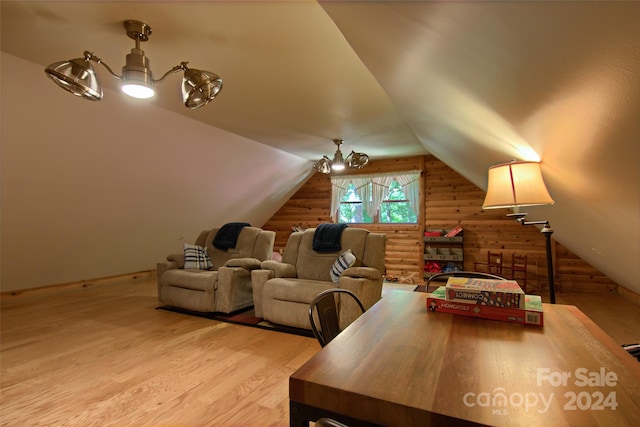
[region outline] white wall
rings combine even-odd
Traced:
[[[233,221],[245,221],[260,227],[311,175],[311,162],[256,142],[172,113],[141,101],[128,100],[124,95],[109,90],[101,102],[90,102],[65,93],[45,77],[42,67],[2,52],[1,145],[2,184],[1,233],[1,290],[5,291],[85,280],[152,269],[157,261],[182,249],[182,242],[192,242],[200,230]],[[214,101],[205,108],[217,108]]]

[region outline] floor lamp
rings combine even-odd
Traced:
[[[514,161],[513,162],[496,165],[489,168],[487,193],[483,205],[483,209],[513,208],[515,213],[507,215],[514,218],[523,225],[543,225],[542,232],[545,237],[547,265],[549,280],[550,303],[555,304],[555,285],[551,244],[551,236],[553,232],[548,221],[525,221],[526,213],[519,213],[520,207],[542,205],[550,205],[554,203],[544,183],[538,162]]]

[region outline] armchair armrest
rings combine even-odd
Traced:
[[[381,273],[377,269],[370,267],[349,267],[343,272],[341,276],[344,277],[360,278],[364,278],[372,280],[377,280],[381,278]]]
[[[255,316],[261,318],[264,316],[263,305],[263,287],[268,280],[274,278],[293,278],[297,277],[295,266],[277,261],[273,260],[268,260],[261,262],[260,269],[251,270],[251,278],[253,291],[254,307]]]
[[[367,310],[381,299],[383,278],[381,273],[377,269],[369,267],[353,267],[348,269],[341,275],[339,285],[340,288],[349,290],[356,294],[364,306]],[[353,321],[360,314],[352,309],[356,307],[350,307],[345,306],[340,308],[340,325],[342,329]],[[356,271],[348,272],[352,269]]]
[[[265,284],[269,279],[274,278],[275,274],[273,270],[265,269],[257,269],[251,271],[251,278],[253,295],[254,307],[254,312],[256,317],[260,318],[264,318],[263,309],[263,288]]]
[[[273,260],[266,260],[261,263],[260,268],[265,270],[269,270],[274,272],[274,277],[279,278],[293,278],[297,277],[296,269],[294,265]]]
[[[250,305],[253,299],[251,284],[251,271],[245,268],[237,266],[222,266],[217,271],[217,281],[215,286],[216,304],[217,310],[227,313],[232,312],[239,309],[238,305],[243,306]]]
[[[167,261],[174,262],[177,264],[177,267],[173,267],[182,269],[184,268],[185,260],[184,253],[174,253],[176,254],[171,254],[166,257]]]
[[[167,261],[163,261],[157,262],[156,267],[157,288],[158,292],[158,298],[161,294],[161,279],[162,275],[167,271],[173,269],[178,269],[179,267],[178,262],[169,260]]]
[[[239,267],[244,269],[250,271],[261,268],[261,261],[255,258],[234,258],[236,259],[231,259],[227,261],[224,265],[226,267]]]

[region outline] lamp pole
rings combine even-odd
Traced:
[[[548,275],[549,281],[549,287],[550,301],[551,305],[556,303],[555,291],[555,280],[554,275],[552,251],[551,244],[551,235],[553,234],[553,230],[550,226],[549,221],[524,221],[524,217],[516,219],[523,225],[543,225],[541,232],[545,236],[546,254]]]
[[[555,283],[552,254],[551,241],[551,235],[553,234],[553,230],[550,226],[549,222],[546,221],[541,231],[544,234],[546,242],[546,251],[548,274],[549,278],[549,282],[550,304],[556,304],[555,291]]]

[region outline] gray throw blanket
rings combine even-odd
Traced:
[[[321,252],[335,252],[341,250],[341,236],[343,231],[347,226],[347,224],[322,223],[315,229],[312,246],[314,251]]]
[[[236,222],[228,223],[222,226],[218,231],[215,236],[213,240],[213,246],[218,249],[224,250],[228,250],[230,248],[235,248],[237,241],[238,237],[240,233],[244,227],[250,226],[250,223]]]

